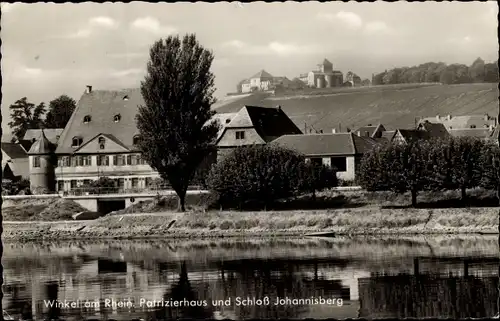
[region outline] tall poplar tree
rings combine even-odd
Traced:
[[[194,34],[187,34],[181,40],[179,36],[172,36],[157,41],[152,45],[145,78],[141,85],[141,91],[145,104],[139,107],[139,111],[136,119],[140,135],[138,146],[147,162],[157,171],[163,179],[167,180],[178,195],[179,203],[179,210],[185,211],[185,198],[188,187],[197,169],[212,150],[212,145],[216,138],[219,127],[219,123],[209,121],[215,113],[211,109],[211,105],[215,102],[214,93],[214,76],[210,69],[214,57],[212,53],[199,44]]]

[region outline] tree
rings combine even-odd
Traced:
[[[483,142],[478,139],[467,137],[453,137],[448,139],[434,142],[432,145],[431,158],[435,163],[435,172],[433,178],[441,177],[439,184],[442,188],[451,189],[460,189],[462,201],[466,199],[466,189],[479,186],[480,182],[480,164]]]
[[[494,189],[497,193],[497,197],[500,204],[500,148],[497,142],[487,142],[483,147],[481,155],[481,175],[482,173],[481,182],[481,186],[488,189]]]
[[[485,78],[485,62],[481,58],[477,58],[472,64],[469,69],[470,77],[473,82],[484,82]]]
[[[62,95],[57,98],[53,100],[49,103],[49,110],[46,116],[44,124],[45,128],[64,128],[69,120],[73,112],[76,107],[76,101],[68,96],[66,95]]]
[[[253,146],[237,148],[223,159],[214,165],[207,179],[208,188],[218,196],[220,204],[224,206],[240,206],[245,202],[260,201],[266,207],[276,200],[296,195],[306,189],[310,190],[307,177],[308,172],[303,156],[291,150],[277,146]]]
[[[185,198],[188,186],[198,166],[207,156],[211,151],[211,146],[215,140],[219,129],[219,124],[214,121],[210,121],[215,112],[211,111],[211,106],[215,101],[214,94],[214,76],[210,69],[213,59],[213,54],[198,43],[194,34],[184,36],[182,40],[177,36],[170,36],[166,39],[161,39],[153,44],[150,50],[150,57],[147,66],[147,74],[141,84],[141,91],[145,104],[139,107],[137,118],[137,124],[140,134],[138,146],[147,162],[157,171],[163,179],[168,180],[178,196],[179,202],[179,210],[185,211]]]
[[[302,184],[303,184],[300,188],[301,190],[306,191],[312,192],[313,200],[316,200],[316,191],[319,191],[337,186],[338,181],[336,175],[336,171],[332,168],[328,166],[321,164],[317,164],[312,162],[308,162],[303,166],[298,167],[304,170],[302,174]]]
[[[490,64],[485,64],[485,76],[484,81],[494,83],[499,81],[499,71],[497,63],[488,63]]]
[[[28,129],[36,129],[40,128],[44,121],[41,118],[45,112],[45,104],[42,102],[36,106],[32,103],[28,102],[27,98],[23,97],[10,106],[11,111],[11,116],[12,120],[8,124],[12,131],[13,135],[12,141],[14,142],[23,138],[25,134]]]

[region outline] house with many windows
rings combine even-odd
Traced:
[[[377,141],[371,137],[359,136],[351,132],[351,133],[312,134],[302,135],[285,135],[276,139],[271,143],[287,148],[292,149],[304,155],[307,161],[334,167],[336,169],[338,178],[347,181],[355,180],[357,170],[363,155],[377,144]]]

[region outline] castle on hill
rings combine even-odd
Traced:
[[[282,76],[276,77],[264,70],[261,71],[247,79],[240,81],[237,85],[237,93],[247,93],[259,91],[268,91],[275,90],[279,88],[289,89],[295,89],[307,87],[312,88],[352,87],[361,85],[361,78],[350,70],[345,77],[341,71],[333,69],[333,65],[326,57],[322,62],[317,65],[318,68],[307,73],[302,74],[292,80]]]

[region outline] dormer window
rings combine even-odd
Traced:
[[[85,117],[84,115],[83,123],[86,124],[90,123],[91,121],[91,117],[90,115],[86,115]]]
[[[115,115],[113,119],[114,119],[114,122],[119,122],[121,120],[121,116],[122,115],[118,114],[116,115]]]
[[[101,150],[105,149],[105,139],[102,137],[101,136],[98,140],[99,145],[99,149],[101,149]]]
[[[471,129],[476,128],[476,125],[470,125],[470,127]]]
[[[135,135],[133,138],[133,145],[138,145],[139,141],[139,135]]]
[[[129,100],[128,94],[127,96],[126,94],[123,98],[124,102],[125,101]]]
[[[78,147],[82,145],[83,141],[84,140],[80,137],[73,137],[72,142],[72,147]]]

